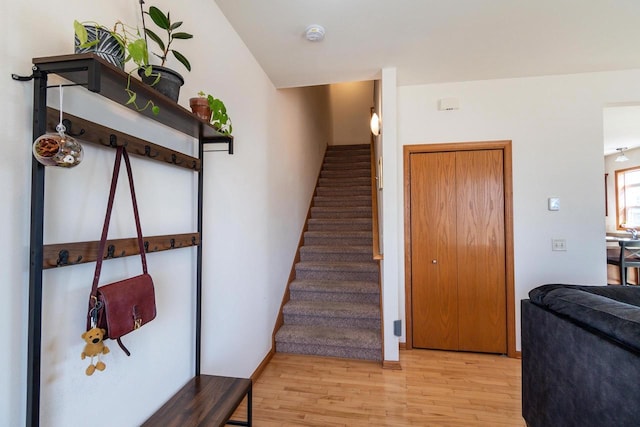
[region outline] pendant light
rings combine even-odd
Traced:
[[[614,160],[617,162],[624,162],[629,160],[629,158],[624,154],[624,150],[628,149],[626,148],[628,147],[623,147],[615,149],[620,152],[620,153],[616,159]]]

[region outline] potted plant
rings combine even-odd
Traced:
[[[190,39],[194,36],[185,32],[175,31],[182,25],[182,21],[172,22],[170,12],[165,13],[156,7],[152,5],[147,12],[142,11],[142,19],[144,34],[156,44],[159,49],[159,53],[153,52],[153,55],[161,60],[161,64],[148,66],[139,68],[138,73],[143,81],[151,85],[157,90],[166,95],[177,102],[180,88],[183,84],[184,80],[180,74],[175,71],[164,66],[168,58],[169,52],[189,71],[191,71],[191,65],[187,58],[179,52],[171,48],[172,43],[176,40],[183,39]],[[150,29],[146,27],[144,15],[148,15],[157,27],[164,31],[165,40]],[[141,0],[141,9],[143,1]]]
[[[121,69],[124,69],[125,57],[125,45],[107,28],[95,22],[89,23],[81,23],[76,20],[74,24],[75,39],[74,48],[75,53],[94,53],[105,60]]]
[[[134,63],[134,67],[128,74],[127,86],[123,89],[127,92],[129,99],[126,104],[134,106],[138,111],[142,111],[150,107],[154,115],[159,114],[159,109],[151,99],[143,107],[137,104],[137,94],[130,88],[131,74],[136,71],[141,70],[151,76],[151,69],[148,58],[147,42],[138,29],[127,25],[118,20],[111,29],[96,22],[79,22],[75,20],[74,25],[76,53],[92,52],[124,70],[124,64],[130,61]],[[113,48],[107,57],[95,47],[108,43]],[[115,63],[110,58],[113,52],[121,52],[122,63]],[[91,34],[96,34],[100,37],[92,37]],[[117,47],[110,42],[115,40]],[[154,84],[153,80],[148,84]]]
[[[198,93],[198,97],[190,98],[190,105],[194,114],[212,124],[216,130],[225,135],[231,135],[233,129],[232,126],[232,122],[227,112],[226,106],[223,101],[201,91]]]
[[[211,118],[211,110],[209,106],[208,100],[204,92],[200,91],[197,97],[193,97],[189,99],[189,103],[193,113],[198,117],[203,120],[209,122]]]

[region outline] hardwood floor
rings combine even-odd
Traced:
[[[253,418],[255,427],[286,426],[525,426],[521,413],[521,360],[492,355],[423,350],[406,350],[400,352],[402,370],[382,369],[379,363],[277,353],[254,385]],[[243,419],[246,410],[244,404],[236,412],[236,419]]]

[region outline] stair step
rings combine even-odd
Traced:
[[[348,180],[353,178],[368,177],[370,180],[371,174],[369,167],[364,169],[357,169],[351,170],[347,169],[327,170],[323,169],[320,173],[320,178],[339,178]]]
[[[308,231],[315,231],[368,231],[372,231],[372,222],[371,218],[354,218],[342,219],[320,218],[310,218],[308,221]]]
[[[323,196],[344,196],[367,195],[371,196],[371,185],[361,186],[352,185],[350,186],[318,186],[316,189],[316,195]]]
[[[335,233],[337,232],[315,231],[308,231],[304,233],[304,245],[317,246],[371,246],[373,242],[372,239],[372,231],[354,231]]]
[[[291,300],[348,302],[354,302],[376,304],[380,304],[380,290],[377,282],[357,281],[301,280],[294,280],[290,285],[290,296]]]
[[[371,195],[364,195],[348,196],[315,196],[313,199],[313,205],[316,206],[326,206],[324,207],[333,206],[339,207],[344,206],[371,206]]]
[[[304,354],[378,361],[382,359],[381,349],[382,342],[379,330],[373,329],[351,328],[337,328],[317,326],[289,325],[283,325],[277,333],[275,339],[277,352]]]
[[[369,144],[355,144],[351,145],[328,145],[326,156],[332,155],[343,156],[347,153],[351,153],[357,151],[369,152],[370,148]]]
[[[371,176],[363,176],[361,177],[355,177],[346,179],[339,177],[325,178],[327,177],[320,177],[318,184],[319,187],[339,187],[359,185],[371,185]]]
[[[337,162],[327,162],[323,163],[322,170],[326,171],[331,170],[365,170],[370,171],[371,167],[370,161],[363,162],[355,161],[355,157],[353,161]]]
[[[334,206],[311,207],[311,218],[371,218],[372,212],[371,206],[352,206],[350,207]]]
[[[364,262],[371,262],[373,259],[372,246],[361,245],[359,246],[339,246],[317,245],[305,245],[300,248],[300,261],[309,261],[313,262],[324,261]]]
[[[352,262],[330,261],[301,261],[295,264],[296,276],[297,279],[337,280],[354,281],[378,281],[378,265],[374,262]]]
[[[284,321],[285,325],[304,325],[338,327],[353,328],[363,328],[380,329],[380,310],[378,304],[362,303],[323,301],[296,301],[292,300],[283,306]]]
[[[367,150],[366,154],[354,154],[343,156],[326,156],[324,160],[324,164],[331,163],[340,163],[363,162],[367,162],[370,166],[371,158],[369,151]]]

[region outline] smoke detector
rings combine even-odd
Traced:
[[[325,28],[320,25],[314,24],[309,26],[308,26],[305,31],[305,35],[306,39],[310,41],[315,42],[323,40],[325,33]]]

